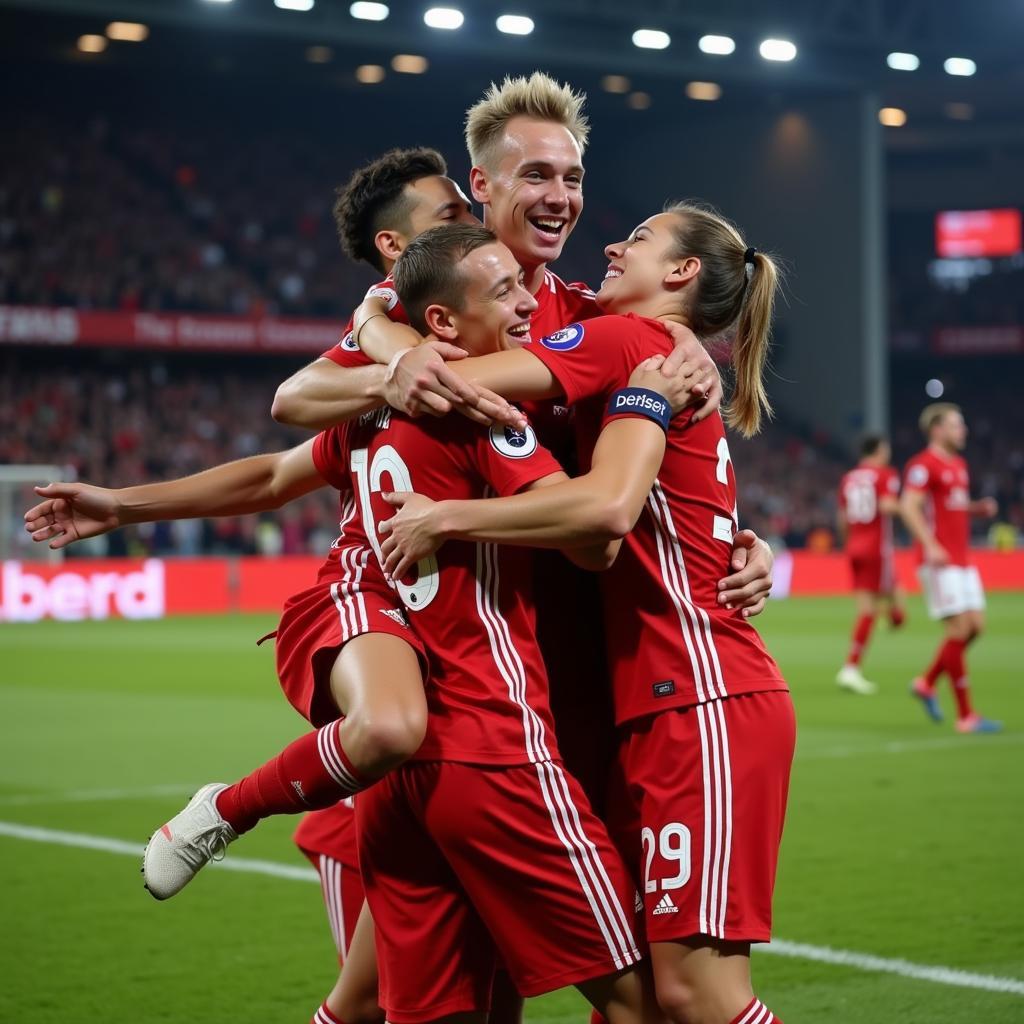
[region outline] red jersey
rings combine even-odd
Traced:
[[[558,759],[549,707],[547,677],[534,635],[535,619],[530,593],[530,560],[514,548],[452,541],[420,564],[415,582],[403,581],[396,586],[411,622],[428,651],[428,733],[415,759],[510,765]],[[560,470],[558,463],[538,442],[531,427],[524,432],[498,427],[488,430],[460,417],[412,419],[385,408],[318,435],[317,457],[350,474],[359,515],[377,552],[381,549],[376,524],[394,512],[378,495],[383,490],[416,491],[436,500],[514,494],[535,481]]]
[[[846,553],[853,558],[878,558],[887,555],[892,549],[893,541],[891,516],[882,514],[879,501],[886,496],[896,497],[899,493],[899,479],[897,471],[891,466],[880,467],[862,463],[842,476],[839,489],[839,501],[845,515],[847,524]]]
[[[936,539],[948,553],[951,565],[968,566],[970,528],[969,521],[970,492],[969,477],[966,460],[959,455],[940,453],[929,447],[910,460],[905,468],[904,485],[907,490],[927,495],[926,512]],[[918,557],[923,562],[923,553],[920,544],[915,544]]]
[[[329,359],[344,367],[363,365],[368,365],[373,362],[362,353],[354,339],[354,318],[350,317],[343,331],[339,342],[323,353],[321,357]],[[374,297],[383,298],[387,305],[388,318],[395,322],[407,324],[408,318],[398,299],[391,275],[369,288],[363,299]]]
[[[604,622],[617,722],[741,693],[787,689],[786,684],[755,629],[738,611],[728,611],[717,605],[717,581],[728,573],[736,522],[736,482],[721,416],[714,415],[691,427],[685,413],[672,420],[662,465],[638,524],[626,538],[616,564],[603,575]],[[666,330],[656,321],[630,315],[602,317],[570,326],[530,347],[558,379],[570,404],[578,403],[576,422],[581,444],[581,461],[587,466],[603,422],[608,395],[626,384],[635,366],[650,355],[668,355],[674,346]]]
[[[349,797],[330,807],[304,814],[293,836],[294,841],[301,849],[317,854],[323,854],[349,867],[358,868],[357,844],[355,826],[354,801]]]

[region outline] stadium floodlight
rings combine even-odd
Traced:
[[[647,110],[651,105],[652,100],[648,93],[640,91],[636,91],[627,96],[627,103],[631,109],[638,110]]]
[[[691,99],[699,101],[714,101],[720,99],[722,92],[721,87],[715,82],[692,81],[687,84],[686,89],[686,95]]]
[[[907,71],[914,71],[918,69],[920,65],[920,61],[917,55],[907,52],[892,52],[887,55],[886,61],[889,68],[894,70]]]
[[[103,36],[91,34],[87,34],[79,37],[77,41],[77,47],[80,52],[87,53],[99,53],[104,51],[107,46],[107,39]]]
[[[380,82],[385,78],[386,74],[385,68],[379,65],[367,64],[369,65],[362,65],[356,68],[355,75],[359,82],[365,84],[376,84]]]
[[[925,389],[926,395],[930,398],[936,399],[941,398],[944,393],[944,385],[942,381],[936,378],[932,378],[927,381],[925,385]]]
[[[119,41],[141,42],[148,38],[149,30],[147,26],[141,23],[123,22],[111,22],[106,29],[106,34],[109,39]]]
[[[626,76],[614,74],[609,74],[602,77],[602,87],[607,92],[615,94],[624,94],[630,91],[631,85],[630,79]]]
[[[943,67],[947,74],[954,76],[962,76],[966,77],[973,76],[977,70],[977,66],[975,62],[969,58],[959,57],[951,57],[944,61]]]
[[[457,30],[464,24],[464,17],[463,12],[455,8],[436,7],[428,9],[423,16],[424,23],[429,27],[444,30]]]
[[[790,40],[769,38],[762,41],[759,47],[759,53],[763,59],[776,62],[788,62],[794,60],[797,54],[797,47]]]
[[[307,48],[305,55],[308,62],[316,64],[325,64],[330,62],[334,55],[331,47],[322,45],[315,45]]]
[[[879,110],[878,115],[878,120],[883,126],[890,127],[901,127],[905,125],[907,120],[907,115],[905,111],[899,108],[891,107],[887,107]]]
[[[380,21],[387,19],[389,12],[389,8],[386,4],[374,2],[367,2],[367,0],[360,0],[351,4],[350,9],[351,16],[359,20]]]
[[[699,49],[706,54],[721,55],[728,55],[734,53],[736,46],[735,41],[731,37],[722,35],[703,35],[698,42]]]
[[[632,34],[632,43],[639,48],[643,48],[660,50],[666,48],[670,45],[671,39],[668,33],[655,29],[638,29]]]
[[[394,71],[407,74],[421,74],[427,71],[429,65],[427,59],[421,55],[405,54],[398,54],[393,57],[391,64]]]
[[[315,0],[274,0],[274,5],[280,9],[305,12],[313,8]]]
[[[233,2],[233,0],[206,0],[206,2],[211,3],[217,3],[224,4]]]
[[[501,15],[496,20],[496,27],[501,33],[524,36],[531,34],[535,27],[533,20],[527,16],[515,15]]]

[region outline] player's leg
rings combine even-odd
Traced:
[[[942,622],[942,638],[925,672],[911,681],[911,694],[921,702],[929,718],[936,723],[943,721],[943,715],[936,696],[936,685],[942,674],[950,672],[951,655],[967,634],[966,623],[961,617],[965,609],[962,588],[961,570],[957,567],[941,567],[921,566],[918,571],[929,617]]]
[[[384,1013],[379,1006],[378,977],[373,919],[368,907],[364,902],[352,933],[344,966],[334,987],[318,1011],[322,1019],[314,1015],[313,1024],[380,1024],[384,1019]]]
[[[222,857],[228,844],[270,815],[299,813],[327,807],[366,788],[419,747],[425,731],[427,715],[418,642],[407,629],[386,616],[372,618],[376,632],[365,632],[342,643],[337,627],[338,611],[319,594],[313,594],[306,607],[290,619],[287,608],[278,637],[278,672],[287,696],[318,728],[300,737],[264,764],[230,786],[216,783],[203,786],[184,809],[152,835],[144,853],[143,870],[146,887],[157,899],[166,899],[180,891],[209,860]],[[368,594],[361,596],[369,612],[394,605]]]
[[[749,974],[749,944],[770,939],[772,897],[795,739],[795,722],[789,694],[783,691],[741,695],[686,709],[664,712],[633,724],[623,738],[615,772],[630,785],[614,789],[631,795],[637,812],[615,820],[615,835],[631,854],[642,881],[648,938],[659,1006],[675,1024],[731,1024],[757,1008],[745,1024],[775,1019],[754,997]]]
[[[878,614],[877,588],[871,589],[864,578],[866,572],[870,572],[870,567],[858,564],[855,570],[858,585],[855,591],[856,611],[856,618],[846,659],[836,678],[837,685],[851,692],[868,695],[876,692],[877,686],[863,676],[860,665]]]
[[[967,609],[963,614],[965,639],[958,651],[959,661],[955,664],[951,661],[951,666],[957,670],[956,676],[951,673],[958,709],[957,730],[963,733],[989,733],[1001,731],[1001,723],[985,718],[976,712],[972,706],[969,674],[966,661],[966,649],[984,632],[985,620],[984,612],[985,600],[981,580],[976,568],[968,567],[964,572],[965,602]]]

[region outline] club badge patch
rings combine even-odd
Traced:
[[[509,458],[519,459],[528,457],[536,451],[538,444],[534,430],[528,424],[523,432],[510,427],[499,426],[492,427],[490,434],[490,442],[493,448],[500,454]]]
[[[568,351],[574,349],[582,342],[584,335],[584,326],[579,323],[574,323],[542,339],[540,343],[546,348],[556,351]]]
[[[366,298],[375,297],[382,299],[386,302],[386,307],[389,312],[398,304],[398,296],[394,289],[385,285],[380,285],[370,288],[366,294]]]

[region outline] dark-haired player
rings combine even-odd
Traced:
[[[966,649],[984,629],[984,593],[978,569],[969,563],[970,516],[994,517],[998,510],[993,497],[971,500],[968,467],[961,453],[966,444],[967,428],[959,406],[942,402],[928,405],[920,414],[919,425],[929,444],[906,464],[901,509],[905,524],[917,542],[920,577],[930,617],[943,621],[944,639],[925,674],[913,681],[911,689],[934,722],[943,720],[934,689],[938,679],[944,672],[950,677],[957,705],[956,730],[962,733],[986,733],[1000,731],[1001,723],[984,718],[973,710],[966,661]]]
[[[854,693],[873,694],[878,687],[863,676],[860,665],[881,604],[887,604],[890,622],[896,628],[905,622],[904,602],[895,578],[893,551],[892,518],[899,513],[899,475],[890,463],[891,449],[888,439],[873,433],[863,438],[859,463],[842,477],[838,494],[838,530],[844,539],[857,605],[857,617],[846,661],[836,676],[837,685]]]

